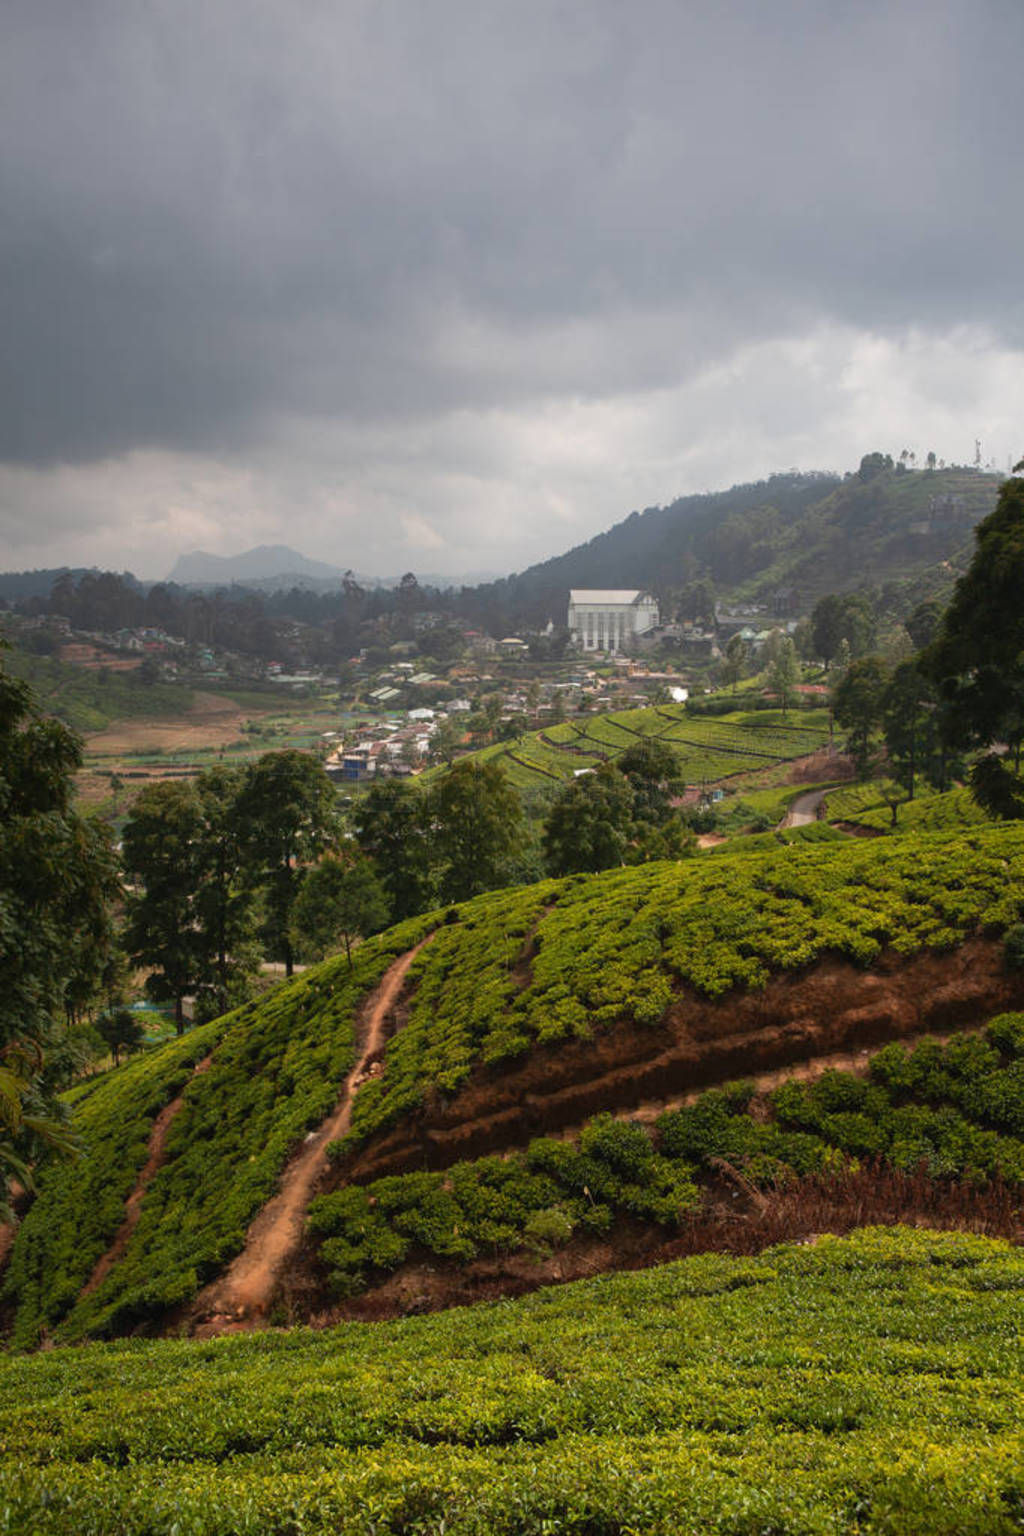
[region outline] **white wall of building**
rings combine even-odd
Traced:
[[[594,591],[578,589],[571,592],[568,615],[568,628],[585,651],[620,652],[628,648],[630,640],[655,628],[659,621],[659,609],[656,600],[647,594],[633,590]]]

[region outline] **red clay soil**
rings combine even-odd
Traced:
[[[765,1071],[742,1074],[743,1081],[752,1084],[754,1092],[749,1109],[755,1119],[769,1119],[769,1094],[784,1082],[814,1082],[827,1072],[834,1071],[865,1075],[873,1050],[862,1047],[817,1056],[804,1061]],[[632,1122],[651,1125],[664,1113],[691,1105],[705,1092],[708,1084],[681,1092],[643,1101],[624,1112]],[[946,1031],[926,1028],[901,1035],[901,1041],[911,1047],[925,1037],[944,1044],[955,1036],[981,1033],[989,1021],[987,1017],[973,1025]],[[575,1139],[591,1116],[576,1123],[563,1126],[557,1134],[558,1138]]]
[[[647,1118],[715,1083],[752,1076],[763,1093],[784,1076],[815,1075],[829,1067],[861,1068],[868,1053],[889,1040],[970,1030],[1002,1010],[1024,1007],[1024,975],[1006,971],[999,940],[976,938],[949,952],[881,956],[868,971],[839,958],[772,979],[761,993],[733,993],[714,1002],[682,989],[659,1027],[644,1027],[626,1019],[586,1040],[537,1047],[522,1061],[477,1067],[463,1091],[449,1101],[435,1094],[419,1112],[335,1164],[326,1158],[326,1145],[348,1130],[354,1093],[367,1073],[379,1071],[385,1042],[404,1022],[408,1001],[404,980],[418,947],[395,962],[365,1006],[361,1055],[343,1087],[334,1113],[292,1158],[277,1193],[251,1225],[244,1249],[228,1271],[202,1293],[183,1320],[196,1336],[260,1328],[277,1305],[293,1320],[328,1322],[345,1317],[381,1317],[510,1295],[609,1269],[640,1266],[707,1249],[752,1253],[773,1242],[878,1221],[908,1220],[1019,1236],[1010,1197],[993,1196],[875,1172],[837,1193],[835,1181],[797,1181],[797,1186],[764,1196],[728,1169],[700,1213],[680,1233],[632,1222],[610,1238],[579,1237],[541,1262],[520,1252],[457,1265],[412,1262],[364,1297],[332,1305],[313,1245],[304,1239],[304,1219],[313,1194],[357,1182],[523,1147],[537,1134],[563,1134],[604,1110]],[[518,964],[528,964],[530,937]]]
[[[248,1229],[244,1247],[225,1273],[200,1293],[189,1311],[193,1334],[198,1337],[265,1327],[285,1265],[302,1242],[305,1218],[311,1198],[330,1166],[326,1151],[329,1142],[339,1139],[348,1130],[355,1091],[371,1072],[386,1038],[389,1018],[398,1001],[409,966],[430,936],[393,963],[366,1004],[360,1031],[363,1041],[361,1053],[344,1083],[334,1111],[304,1143],[285,1168],[277,1194],[265,1205]]]
[[[124,1217],[112,1244],[100,1258],[81,1292],[80,1299],[89,1296],[97,1289],[122,1256],[139,1220],[143,1198],[152,1179],[164,1162],[167,1138],[171,1126],[183,1105],[182,1093],[167,1104],[154,1120],[149,1139],[147,1160],[140,1171],[134,1188],[125,1205]],[[209,1069],[213,1058],[210,1054],[195,1066],[192,1077],[197,1077]]]
[[[457,1161],[525,1145],[533,1136],[556,1133],[601,1111],[629,1111],[728,1080],[774,1072],[826,1057],[872,1049],[892,1039],[967,1028],[1002,1010],[1024,1007],[1024,976],[1004,969],[1001,941],[976,938],[950,952],[881,956],[868,971],[839,959],[822,962],[805,972],[775,976],[763,990],[709,1001],[688,990],[680,993],[660,1027],[644,1027],[625,1020],[591,1039],[537,1047],[523,1060],[475,1070],[466,1087],[450,1101],[436,1095],[423,1109],[333,1167],[327,1187],[423,1168],[441,1169]]]

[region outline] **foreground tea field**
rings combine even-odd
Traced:
[[[98,1345],[0,1361],[0,1532],[46,1536],[313,1536],[317,1533],[460,1533],[537,1536],[541,1533],[850,1533],[1018,1533],[1024,1516],[1023,1256],[1008,1245],[962,1235],[878,1229],[740,1260],[713,1256],[538,1292],[527,1299],[395,1323],[187,1342]]]

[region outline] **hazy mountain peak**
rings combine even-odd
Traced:
[[[339,577],[343,574],[340,568],[321,561],[312,560],[284,545],[262,545],[234,556],[221,556],[198,550],[180,556],[167,579],[182,584],[228,583],[297,575],[323,580]]]

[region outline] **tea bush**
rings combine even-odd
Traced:
[[[671,1226],[697,1203],[697,1191],[687,1168],[658,1155],[645,1129],[606,1115],[598,1116],[584,1128],[578,1144],[549,1138],[536,1138],[525,1152],[461,1163],[443,1172],[426,1172],[386,1177],[363,1187],[349,1186],[314,1200],[307,1221],[337,1292],[351,1296],[377,1274],[395,1269],[413,1252],[460,1262],[484,1253],[536,1248],[544,1214],[557,1210],[568,1227],[593,1232],[607,1231],[617,1216],[629,1215]]]
[[[309,1225],[339,1293],[351,1295],[414,1256],[465,1261],[485,1252],[529,1249],[528,1230],[539,1212],[558,1208],[584,1234],[606,1233],[626,1217],[673,1227],[698,1208],[701,1181],[713,1177],[724,1162],[755,1184],[769,1185],[876,1158],[908,1173],[924,1168],[931,1176],[1024,1183],[1024,1014],[1005,1014],[991,1021],[983,1035],[956,1036],[945,1043],[926,1038],[910,1050],[895,1042],[871,1057],[866,1077],[830,1069],[814,1082],[786,1081],[771,1093],[766,1113],[750,1114],[754,1086],[749,1080],[706,1091],[685,1108],[664,1112],[653,1129],[603,1113],[589,1122],[576,1139],[536,1138],[523,1153],[459,1163],[445,1172],[398,1175],[321,1197],[312,1206]]]
[[[6,1536],[409,1536],[543,1536],[543,1532],[705,1536],[1016,1536],[1021,1526],[1020,1427],[1024,1406],[1020,1312],[1024,1259],[1010,1245],[970,1236],[895,1229],[778,1248],[749,1260],[710,1255],[537,1292],[521,1300],[380,1324],[190,1341],[128,1342],[0,1358],[0,1531]]]
[[[946,949],[979,932],[998,933],[1013,925],[1024,908],[1024,828],[1009,825],[967,832],[951,842],[937,834],[873,843],[779,845],[772,836],[765,847],[679,863],[659,863],[554,882],[479,898],[461,907],[462,921],[435,937],[416,962],[417,991],[405,1029],[389,1044],[384,1076],[358,1095],[345,1151],[424,1103],[430,1091],[454,1092],[476,1065],[496,1065],[535,1048],[583,1038],[621,1019],[655,1027],[672,1005],[685,1009],[687,990],[718,998],[733,988],[762,988],[774,972],[803,968],[830,954],[867,966],[887,947],[907,955],[926,948]],[[515,975],[524,946],[531,956]]]
[[[271,1194],[288,1155],[309,1129],[319,1125],[333,1105],[353,1058],[354,1019],[363,1000],[395,958],[428,932],[436,918],[428,916],[402,925],[358,947],[351,972],[341,955],[231,1014],[110,1073],[76,1108],[75,1123],[86,1145],[85,1155],[74,1164],[53,1168],[18,1232],[2,1294],[16,1308],[14,1338],[21,1345],[34,1344],[44,1328],[64,1338],[110,1333],[143,1324],[186,1301],[240,1249],[249,1223]],[[125,1200],[145,1159],[152,1118],[183,1087],[183,1105],[168,1132],[164,1162],[151,1179],[124,1255],[93,1294],[81,1300],[80,1289],[122,1221]],[[189,1081],[192,1064],[213,1049],[210,1069]]]

